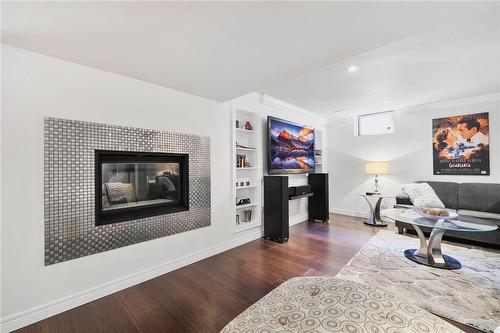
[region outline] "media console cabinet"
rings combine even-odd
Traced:
[[[264,176],[264,238],[272,240],[281,243],[286,242],[289,237],[289,201],[304,198],[308,198],[308,214],[309,220],[319,220],[324,223],[328,222],[329,216],[328,174],[324,173],[312,173],[308,175],[308,182],[310,189],[308,193],[300,192],[300,194],[290,195],[289,181],[288,176]]]

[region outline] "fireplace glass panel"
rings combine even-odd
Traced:
[[[189,210],[189,182],[188,155],[184,154],[105,151],[96,150],[96,225],[100,225]]]
[[[126,208],[160,204],[178,204],[180,196],[179,187],[179,163],[161,163],[150,162],[146,163],[101,163],[102,178],[102,211],[109,211]]]

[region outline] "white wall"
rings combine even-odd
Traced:
[[[354,117],[331,119],[328,126],[330,189],[330,211],[351,215],[364,215],[369,211],[368,206],[363,199],[355,194],[374,190],[373,177],[365,174],[364,165],[366,161],[386,160],[390,162],[391,174],[384,176],[380,176],[381,193],[394,194],[400,193],[401,184],[408,183],[418,180],[434,180],[464,182],[487,182],[500,183],[500,135],[496,134],[500,132],[500,94],[490,95],[446,102],[438,104],[415,107],[403,110],[395,110],[395,134],[354,137]],[[490,176],[434,176],[432,160],[432,119],[446,116],[474,113],[479,112],[490,112]],[[389,207],[393,204],[394,200],[385,200],[385,206]]]
[[[230,108],[223,104],[163,87],[64,61],[2,44],[2,72],[1,160],[1,268],[2,272],[1,291],[1,310],[2,330],[12,330],[166,272],[260,236],[260,229],[255,229],[233,234],[231,162],[231,131]],[[43,224],[43,118],[47,116],[211,136],[212,226],[129,246],[45,267],[44,263]],[[277,111],[273,115],[303,123],[311,124],[310,115]],[[263,112],[271,112],[274,108],[262,107]],[[299,206],[296,214],[304,213]]]

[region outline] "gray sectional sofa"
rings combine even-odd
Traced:
[[[500,184],[486,183],[463,183],[432,181],[418,181],[415,183],[428,183],[434,190],[445,206],[446,208],[456,210],[458,214],[466,219],[473,217],[475,222],[480,222],[484,224],[494,224],[498,225],[499,229],[492,232],[447,232],[444,237],[457,241],[463,240],[475,242],[487,246],[500,247]],[[396,197],[396,207],[407,207],[413,205],[406,194],[401,194]],[[400,221],[396,221],[399,233],[403,233],[404,230],[412,231],[414,230],[410,224]],[[431,230],[427,228],[422,228],[424,232],[430,232]]]

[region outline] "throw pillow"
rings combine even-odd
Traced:
[[[426,183],[413,183],[404,185],[402,189],[404,193],[408,195],[413,205],[419,207],[446,208],[430,185]]]
[[[105,183],[106,190],[110,204],[114,204],[127,203],[127,199],[125,191],[124,184],[120,182],[114,182],[112,183]]]
[[[173,183],[170,179],[165,176],[160,176],[156,178],[158,183],[160,183],[167,188],[167,191],[175,191],[175,187]]]
[[[137,201],[134,184],[130,183],[122,183],[125,196],[128,203]]]

